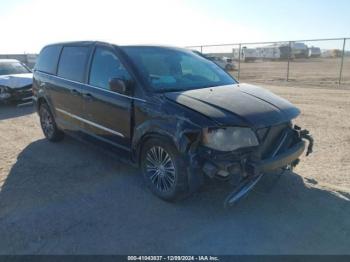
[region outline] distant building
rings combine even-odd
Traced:
[[[310,48],[309,46],[309,52],[308,56],[312,58],[316,57],[320,57],[321,55],[321,49],[318,47],[311,46]]]

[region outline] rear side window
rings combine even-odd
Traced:
[[[89,47],[64,47],[62,51],[61,56],[59,62],[58,71],[57,75],[64,78],[75,81],[80,82],[84,82],[84,77],[85,69],[87,62],[89,54]]]
[[[56,72],[59,55],[61,50],[62,46],[57,45],[55,46],[50,46],[46,47],[41,51],[37,62],[36,61],[35,70],[36,70],[51,74],[55,74]]]

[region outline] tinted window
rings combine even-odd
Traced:
[[[109,80],[112,78],[117,78],[125,80],[129,80],[130,76],[125,68],[121,63],[118,57],[112,52],[106,49],[97,47],[92,62],[90,74],[89,84],[100,88],[109,89]]]
[[[131,59],[138,70],[145,80],[156,92],[179,91],[224,85],[236,84],[236,82],[231,76],[214,63],[205,58],[190,51],[185,50],[157,47],[121,47]]]
[[[51,74],[55,74],[56,72],[57,64],[59,56],[61,50],[61,46],[55,45],[57,46],[50,46],[46,47],[41,51],[35,66],[35,69],[44,72]]]
[[[74,81],[83,82],[84,78],[85,68],[87,61],[89,53],[89,47],[64,47],[59,61],[58,72],[58,76]]]

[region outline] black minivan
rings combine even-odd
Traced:
[[[43,47],[34,70],[33,83],[34,100],[40,119],[41,126],[47,139],[54,142],[60,141],[66,133],[104,146],[141,167],[146,183],[154,194],[166,200],[176,200],[197,190],[205,181],[204,177],[223,180],[232,184],[234,190],[226,199],[226,204],[232,204],[246,194],[259,180],[263,174],[290,169],[296,165],[306,146],[305,139],[309,140],[307,154],[312,152],[312,138],[307,131],[293,125],[292,120],[298,116],[300,111],[290,103],[266,90],[252,85],[238,83],[233,77],[207,58],[190,50],[172,47],[150,46],[118,46],[104,42],[85,41],[53,44]]]

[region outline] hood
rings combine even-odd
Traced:
[[[27,73],[25,74],[21,74],[5,75],[1,75],[0,78],[0,85],[9,87],[14,89],[19,88],[32,84],[32,77],[33,77],[32,73]]]
[[[232,85],[207,88],[178,92],[171,92],[164,94],[167,98],[194,110],[208,117],[222,125],[230,125],[247,126],[255,128],[259,128],[276,125],[287,122],[298,116],[301,112],[296,107],[286,100],[262,88],[256,86],[245,84]]]

